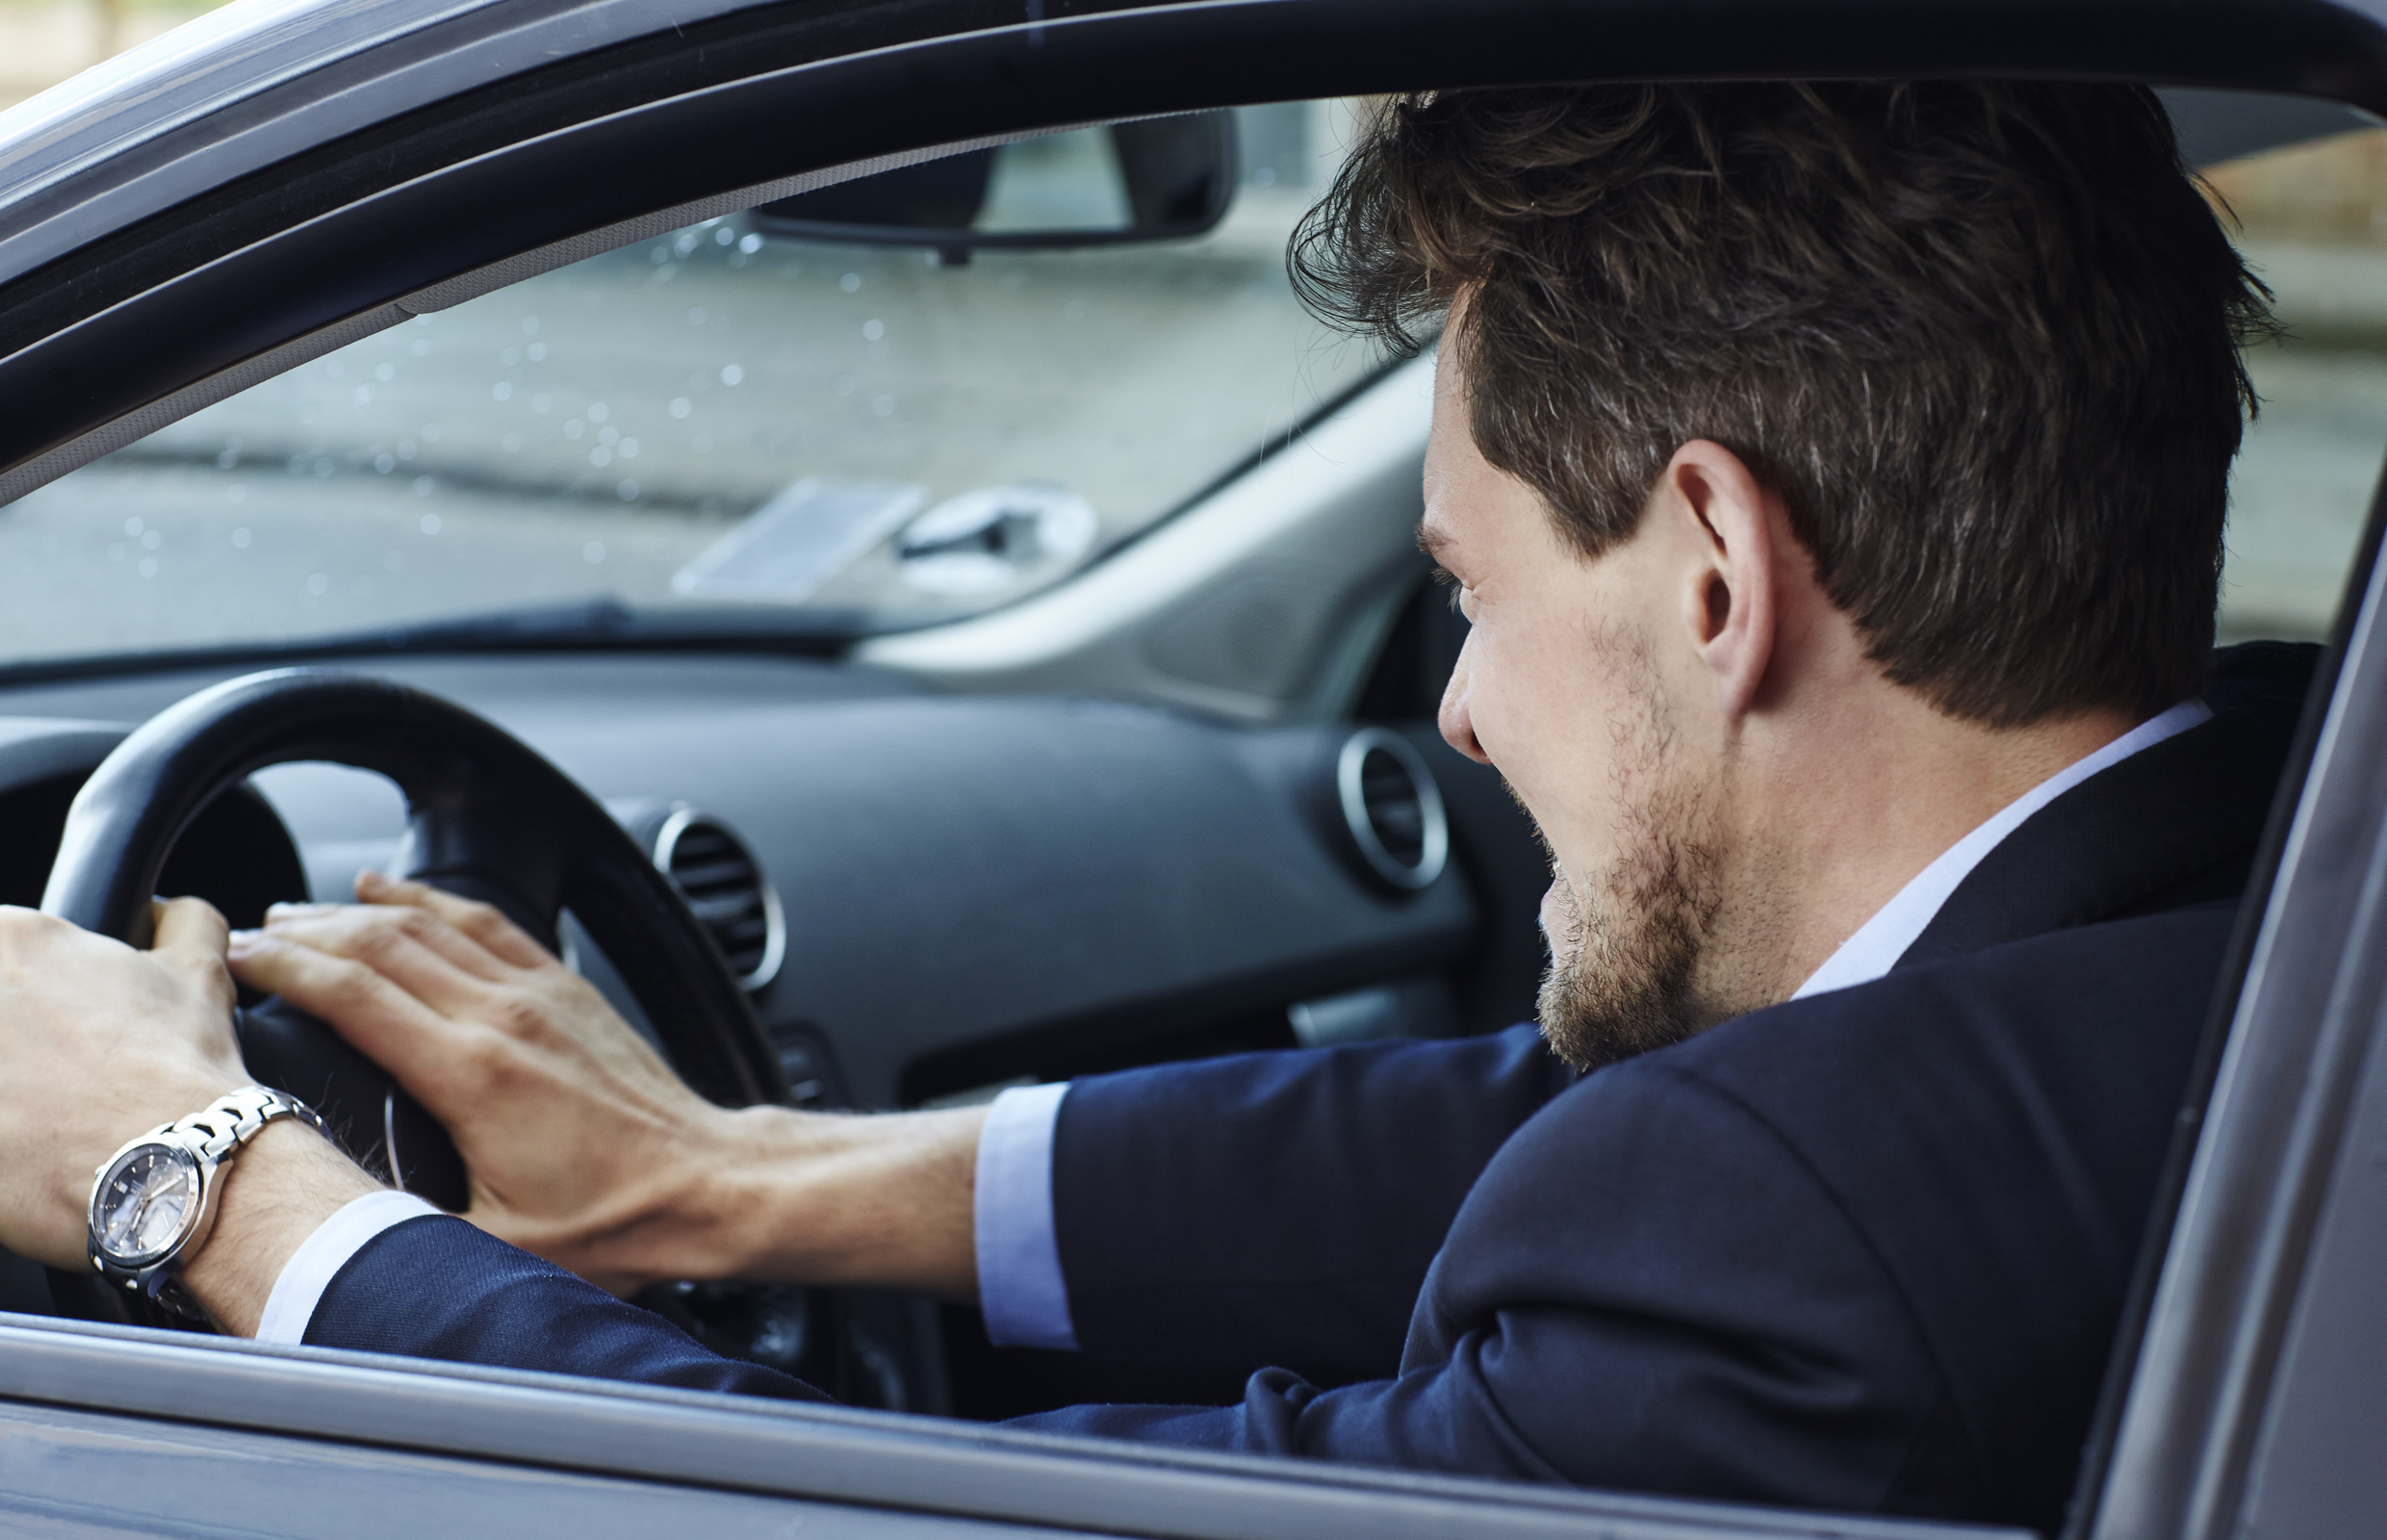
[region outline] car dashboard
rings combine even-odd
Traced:
[[[950,696],[890,670],[808,658],[726,654],[560,654],[400,658],[361,669],[455,700],[523,738],[598,796],[678,880],[742,976],[800,1106],[880,1110],[985,1100],[1005,1087],[1223,1052],[1483,1030],[1526,1014],[1538,959],[1527,917],[1545,876],[1528,832],[1491,772],[1449,751],[1424,720],[1243,728],[1170,709],[1088,698]],[[179,841],[161,886],[211,899],[237,924],[252,924],[277,900],[346,900],[358,871],[396,859],[407,817],[397,788],[374,774],[323,763],[271,767],[200,812]],[[126,731],[175,701],[243,670],[223,668],[23,685],[0,694],[1,900],[37,905],[74,789]],[[1108,1387],[1106,1368],[988,1349],[972,1311],[860,1294],[843,1301],[860,1360],[858,1399],[914,1410],[998,1416]],[[640,1024],[669,1002],[636,1002],[566,917],[566,956]],[[39,1290],[38,1271],[19,1266],[12,1292]]]

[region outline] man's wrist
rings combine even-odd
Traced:
[[[657,1270],[657,1276],[689,1276],[903,1287],[968,1298],[977,1289],[972,1193],[982,1108],[865,1116],[808,1114],[771,1106],[731,1113],[722,1127],[723,1149],[704,1167],[685,1212],[700,1217],[706,1234],[686,1238],[681,1256],[692,1268]]]
[[[218,1177],[223,1183],[215,1223],[203,1243],[182,1260],[180,1280],[224,1330],[243,1336],[253,1336],[276,1278],[292,1255],[321,1224],[354,1197],[383,1188],[319,1134],[293,1118],[272,1121],[244,1145]]]

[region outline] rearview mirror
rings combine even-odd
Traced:
[[[974,247],[1055,247],[1193,238],[1217,226],[1232,201],[1237,180],[1237,143],[1232,114],[1213,111],[1065,132],[983,150],[964,152],[757,206],[746,218],[762,235],[857,244],[928,247],[947,263],[963,262]]]

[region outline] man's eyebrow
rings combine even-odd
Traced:
[[[1453,544],[1453,538],[1449,532],[1429,522],[1422,522],[1417,530],[1416,543],[1419,550],[1429,558],[1441,564],[1444,552]]]

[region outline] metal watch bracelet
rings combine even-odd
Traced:
[[[162,1125],[126,1142],[97,1168],[87,1220],[90,1261],[96,1271],[132,1291],[142,1293],[182,1316],[204,1320],[205,1311],[173,1275],[185,1254],[206,1240],[226,1169],[235,1154],[274,1120],[295,1116],[329,1137],[324,1121],[311,1106],[280,1090],[253,1084],[221,1096],[201,1111]],[[201,1189],[194,1206],[205,1215],[202,1223],[187,1231],[167,1253],[135,1268],[116,1261],[104,1253],[98,1228],[102,1187],[110,1170],[129,1152],[152,1142],[178,1145],[197,1159]]]

